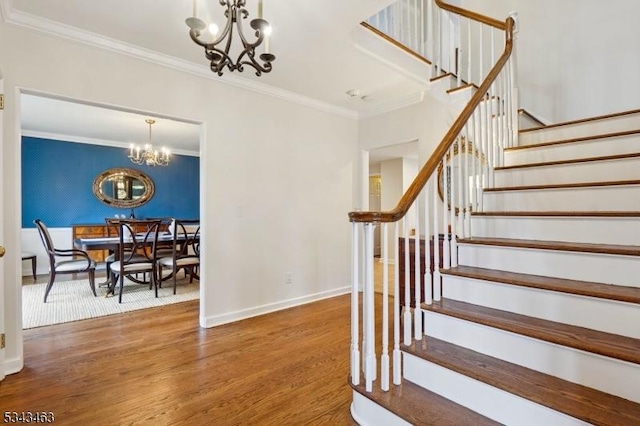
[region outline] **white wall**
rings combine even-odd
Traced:
[[[203,226],[201,324],[208,326],[348,291],[350,248],[348,212],[353,206],[352,182],[358,156],[357,143],[358,126],[354,120],[235,87],[105,50],[24,30],[0,22],[0,75],[4,76],[6,99],[3,157],[4,212],[1,219],[9,255],[5,257],[4,282],[6,301],[3,311],[8,341],[6,353],[9,369],[21,369],[20,290],[21,262],[15,252],[20,250],[20,184],[19,88],[202,123],[201,158],[201,218]],[[285,271],[292,274],[293,284],[285,285]]]
[[[629,0],[610,0],[606,2],[599,0],[493,0],[463,0],[463,7],[502,20],[513,10],[519,14],[519,27],[516,39],[521,107],[548,122],[558,122],[640,108],[640,57],[637,53],[640,30],[637,20],[640,15],[640,2]]]
[[[418,140],[419,151],[418,156],[419,164],[423,164],[441,140],[455,117],[454,112],[450,106],[436,100],[427,94],[421,102],[390,112],[360,120],[359,127],[359,143],[362,150],[369,150]]]
[[[384,161],[380,163],[381,177],[381,211],[387,211],[393,209],[397,204],[402,195],[404,190],[403,179],[403,159],[401,158]]]

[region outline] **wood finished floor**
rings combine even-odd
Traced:
[[[8,376],[0,384],[0,411],[51,411],[60,425],[179,425],[186,424],[239,425],[356,425],[350,415],[351,390],[347,382],[349,370],[350,295],[346,295],[210,329],[200,328],[198,322],[198,300],[113,316],[26,330],[24,334],[25,368],[20,373]]]

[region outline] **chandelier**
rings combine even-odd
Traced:
[[[255,41],[251,42],[246,39],[242,27],[242,21],[248,17],[249,13],[246,8],[246,0],[219,0],[221,6],[226,7],[224,14],[227,22],[219,35],[219,28],[215,23],[207,24],[197,17],[197,0],[193,0],[193,16],[186,19],[186,24],[190,29],[189,34],[193,41],[204,48],[206,57],[210,62],[210,70],[221,76],[225,67],[232,71],[237,70],[242,73],[245,65],[253,67],[256,71],[257,76],[271,71],[275,56],[269,52],[269,37],[271,33],[271,28],[268,22],[262,18],[263,0],[259,0],[257,18],[250,21],[249,25],[255,32]],[[234,54],[230,52],[235,28],[242,44],[242,48],[234,62]],[[260,63],[256,60],[256,48],[261,45],[264,40],[265,44],[264,53],[259,55]],[[210,39],[206,41],[203,36]]]
[[[149,139],[147,145],[146,143],[142,151],[139,146],[132,144],[130,146],[128,158],[134,163],[140,165],[146,164],[148,166],[167,166],[169,163],[169,159],[170,151],[163,147],[160,152],[153,148],[151,136],[152,131],[151,128],[156,121],[152,119],[146,119],[145,121],[149,126]]]

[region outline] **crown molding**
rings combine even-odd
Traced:
[[[30,137],[67,142],[78,143],[129,149],[130,144],[125,142],[103,139],[83,137],[45,132],[23,130],[20,135],[23,137]],[[172,148],[171,150],[171,154],[187,156],[200,157],[200,153],[186,150],[176,150]]]
[[[225,75],[225,78],[220,78],[212,73],[209,69],[200,65],[157,52],[84,30],[13,9],[11,0],[0,0],[0,8],[5,22],[31,30],[100,48],[146,61],[220,83],[248,90],[319,110],[351,119],[358,119],[360,115],[356,111],[334,105],[288,91],[233,75]]]

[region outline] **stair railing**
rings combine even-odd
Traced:
[[[400,338],[405,346],[422,339],[424,329],[422,303],[429,304],[442,298],[440,268],[448,269],[457,265],[457,240],[471,235],[471,211],[483,211],[482,190],[493,186],[493,169],[502,164],[503,149],[514,145],[517,132],[517,107],[513,53],[514,18],[510,17],[502,22],[435,0],[433,16],[437,23],[433,45],[441,60],[457,52],[458,69],[466,68],[465,80],[473,81],[473,75],[482,76],[479,86],[393,210],[382,212],[349,212],[352,228],[351,379],[354,386],[359,385],[363,371],[366,392],[371,392],[380,368],[380,386],[383,391],[389,391],[391,375],[394,384],[401,384]],[[381,225],[382,255],[382,311],[376,316],[376,302],[374,296],[374,229]],[[501,55],[494,59],[495,43],[493,34],[487,42],[486,34],[502,32],[504,46]],[[395,265],[393,277],[393,302],[390,321],[390,285],[389,268],[391,261]],[[429,241],[432,237],[435,242],[433,249],[433,275],[430,270],[431,247]],[[404,282],[399,282],[400,262],[404,263]],[[390,331],[393,335],[392,366],[389,353]],[[399,257],[401,235],[403,239],[404,259]],[[482,71],[487,60],[493,64],[486,72]],[[471,35],[473,27],[478,27],[478,37]],[[360,312],[359,290],[362,290],[362,312]],[[404,286],[404,299],[400,300],[400,286]],[[443,70],[443,62],[435,60],[434,64]],[[379,367],[375,349],[380,349]],[[442,243],[442,256],[438,247],[439,239]],[[414,249],[412,269],[411,245]],[[452,41],[469,40],[464,44]],[[468,59],[461,61],[461,54]],[[376,333],[377,323],[381,331]],[[423,237],[423,250],[420,243]]]

